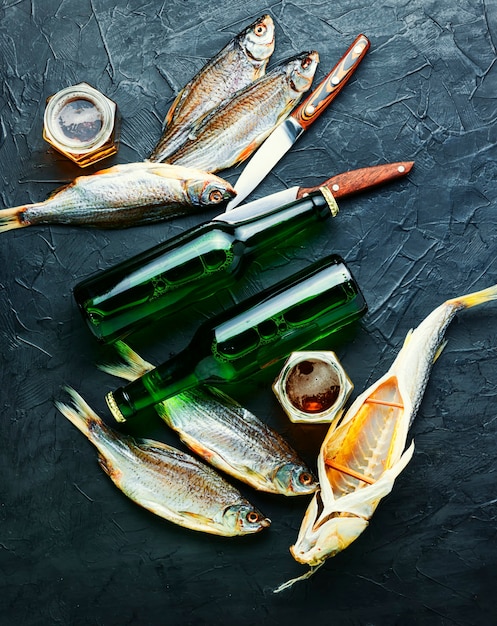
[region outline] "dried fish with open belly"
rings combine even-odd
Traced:
[[[121,491],[136,503],[163,518],[189,529],[224,536],[245,535],[255,533],[270,525],[270,520],[266,518],[245,499],[239,492],[212,469],[191,456],[161,442],[145,439],[137,439],[121,434],[106,426],[99,417],[74,390],[68,389],[74,406],[56,402],[58,409],[95,445],[99,453],[99,462],[102,468]]]
[[[331,426],[321,448],[318,460],[319,491],[315,494],[307,510],[295,544],[289,549],[296,561],[312,566],[309,572],[280,586],[277,592],[287,588],[297,581],[308,577],[328,559],[346,548],[365,530],[380,500],[392,490],[395,479],[405,467],[413,455],[414,443],[405,449],[408,432],[422,399],[432,365],[446,345],[443,341],[445,331],[457,311],[497,299],[497,284],[484,290],[448,300],[437,308],[414,330],[408,334],[402,348],[387,373],[360,395],[352,404],[340,423]]]
[[[197,120],[221,102],[263,75],[270,57],[274,50],[274,24],[270,15],[264,15],[247,27],[235,37],[199,71],[179,93],[167,113],[165,131],[148,159],[153,162],[162,162],[180,146],[187,137],[192,123]]]
[[[317,482],[309,469],[284,439],[255,416],[226,395],[214,389],[186,391],[155,406],[159,415],[180,437],[189,448],[215,467],[261,491],[291,496],[312,494],[317,488]],[[144,360],[122,341],[115,343],[123,364],[101,366],[103,370],[113,375],[132,380],[153,369],[153,365]]]
[[[311,85],[320,58],[316,51],[302,53],[277,65],[265,75],[238,92],[231,98],[224,101],[208,113],[197,123],[193,125],[188,138],[177,151],[168,157],[168,162],[215,172],[239,163],[249,157],[279,123],[285,119]]]
[[[0,232],[32,225],[49,224],[63,224],[109,228],[122,228],[140,224],[154,222],[220,205],[234,196],[235,192],[230,184],[217,176],[196,169],[166,164],[140,162],[113,166],[90,175],[77,177],[74,181],[56,191],[46,201],[0,210]]]

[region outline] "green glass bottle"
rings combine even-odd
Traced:
[[[368,310],[365,301],[354,279],[342,259],[336,255],[331,255],[255,296],[243,301],[200,326],[188,347],[163,364],[132,382],[106,395],[107,403],[115,419],[124,422],[136,415],[139,411],[190,388],[204,383],[214,386],[240,381],[287,357],[289,353],[314,343],[362,316]]]
[[[178,312],[189,305],[232,285],[242,272],[250,255],[269,250],[279,242],[284,242],[291,236],[304,230],[313,222],[327,218],[331,213],[328,202],[321,192],[315,192],[304,198],[269,211],[245,215],[241,207],[184,233],[109,269],[99,273],[80,283],[74,289],[74,296],[85,321],[93,334],[103,342],[115,341],[144,325]]]

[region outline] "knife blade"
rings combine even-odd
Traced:
[[[342,173],[332,177],[315,187],[303,187],[295,186],[269,195],[254,201],[241,205],[230,211],[225,212],[212,219],[231,223],[235,223],[260,216],[276,208],[290,203],[310,195],[319,195],[324,187],[336,199],[344,198],[365,191],[407,175],[414,165],[414,161],[403,161],[362,168]]]
[[[272,132],[259,148],[243,170],[234,187],[237,194],[227,205],[227,210],[231,210],[241,203],[291,147],[299,137],[321,114],[340,92],[352,75],[369,48],[371,44],[365,35],[360,34],[351,45],[341,59],[319,84],[317,88]]]

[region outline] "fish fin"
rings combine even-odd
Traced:
[[[148,173],[155,176],[166,179],[177,180],[181,179],[183,173],[179,167],[175,165],[167,163],[159,163],[151,162],[148,169]]]
[[[446,304],[452,305],[459,309],[462,308],[470,308],[492,300],[497,300],[497,284],[482,290],[448,300]]]
[[[180,464],[183,466],[192,466],[196,469],[202,468],[206,472],[207,466],[198,459],[192,455],[168,444],[157,440],[145,439],[136,439],[135,441],[142,451],[146,452],[147,454],[156,456],[160,463],[164,463],[167,457],[167,463],[175,462]]]
[[[145,439],[138,439],[137,442],[142,450],[145,450],[151,453],[162,454],[165,452],[173,454],[178,453],[181,457],[181,452],[177,450],[171,446],[167,444],[157,440]]]
[[[202,459],[211,464],[215,456],[213,452],[204,446],[197,440],[188,436],[185,433],[181,433],[180,436],[181,441],[192,451],[198,455]]]
[[[62,192],[66,190],[68,188],[75,185],[77,179],[74,179],[72,182],[62,185],[59,186],[54,189],[47,195],[46,200],[51,200],[53,199]]]
[[[26,210],[27,206],[19,206],[16,207],[0,210],[0,232],[5,232],[11,230],[28,226],[31,224],[26,220],[25,222],[22,218],[23,214]]]
[[[273,590],[273,593],[279,593],[291,587],[296,583],[300,581],[305,580],[311,577],[324,563],[324,561],[316,566],[311,566],[309,570],[301,576],[291,579],[277,587],[277,588]]]
[[[443,351],[446,346],[448,342],[447,340],[444,340],[441,344],[437,349],[433,358],[433,363],[435,363]]]
[[[179,512],[183,517],[192,519],[199,523],[200,524],[208,524],[208,525],[212,524],[212,518],[206,516],[198,513],[196,513],[189,511],[179,511]]]
[[[98,462],[103,471],[104,471],[109,477],[112,476],[112,469],[107,461],[107,460],[102,454],[98,454],[97,456]]]
[[[247,423],[256,425],[262,429],[268,429],[267,425],[253,413],[251,412],[238,402],[224,392],[217,388],[206,385],[203,391],[204,394],[224,407],[233,412]]]
[[[163,401],[156,405],[155,406],[155,410],[158,416],[162,419],[169,425],[170,413],[169,413],[167,401]]]
[[[409,343],[414,330],[412,327],[407,333],[405,338],[404,340],[403,347],[407,346]]]
[[[122,471],[120,470],[112,464],[110,459],[106,458],[103,454],[99,453],[97,459],[99,464],[101,468],[118,487],[122,477]]]
[[[195,141],[202,132],[204,128],[217,113],[220,110],[224,107],[226,103],[232,99],[232,95],[223,100],[214,107],[205,112],[193,121],[191,122],[189,131],[184,144],[179,147],[178,152],[181,151],[186,143]]]
[[[239,164],[249,158],[262,142],[258,139],[253,141],[242,149],[233,162],[233,165]]]
[[[170,107],[167,113],[164,122],[165,129],[170,125],[179,106],[181,102],[183,102],[188,95],[190,90],[188,86],[180,90],[180,91],[175,98]]]
[[[204,391],[208,394],[221,403],[227,406],[235,408],[244,408],[237,401],[232,398],[222,391],[217,388],[206,385]]]
[[[268,137],[281,122],[285,120],[292,107],[288,107],[288,111],[286,110],[282,113],[273,127],[260,135],[242,149],[238,155],[233,162],[232,165],[238,164],[249,158],[255,151]]]
[[[128,380],[134,380],[151,370],[154,369],[154,366],[140,357],[136,352],[123,341],[117,341],[115,344],[119,356],[124,363],[117,363],[113,364],[107,363],[98,365],[99,369],[114,376]]]
[[[100,418],[91,408],[81,396],[73,389],[69,387],[65,387],[66,391],[71,397],[73,406],[70,406],[61,402],[56,402],[55,405],[62,414],[88,438],[90,435],[90,428],[92,423],[96,423],[101,424],[102,422]]]

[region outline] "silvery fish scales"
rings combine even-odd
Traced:
[[[160,417],[175,431],[189,448],[213,466],[259,490],[289,496],[313,494],[317,487],[317,482],[310,470],[293,449],[277,432],[270,428],[253,414],[225,394],[212,388],[204,388],[200,390],[192,390],[177,395],[159,404],[155,408]],[[123,342],[115,343],[123,363],[103,366],[103,370],[111,374],[132,380],[153,369],[153,365],[144,360]]]
[[[243,535],[258,532],[269,525],[270,521],[251,505],[240,493],[213,470],[193,457],[161,442],[144,439],[135,439],[117,432],[105,425],[101,420],[74,390],[68,390],[72,398],[73,406],[57,403],[59,410],[81,431],[98,450],[100,465],[119,489],[133,501],[157,515],[183,527],[212,534],[227,536]]]
[[[145,223],[154,222],[220,205],[233,197],[235,192],[230,184],[217,176],[197,169],[157,163],[139,162],[113,166],[90,175],[77,177],[74,181],[56,191],[46,200],[42,202],[0,210],[0,232],[33,225],[50,224],[61,224],[107,228],[122,228]]]
[[[262,491],[290,496],[312,494],[317,488],[317,483],[309,469],[291,448],[278,434],[233,400],[213,389],[203,389],[179,394],[157,406],[156,410],[165,422],[180,435],[182,440],[188,447],[215,467]]]
[[[248,158],[280,122],[285,119],[311,85],[320,58],[316,51],[303,53],[281,63],[265,75],[237,93],[230,99],[223,102],[212,110],[192,128],[188,138],[182,146],[168,158],[168,162],[215,172],[237,164]]]
[[[264,15],[251,24],[235,37],[199,71],[179,93],[168,111],[165,122],[165,131],[148,159],[154,162],[165,161],[170,154],[177,150],[187,137],[192,124],[221,102],[263,75],[269,59],[274,49],[274,24],[270,15]]]
[[[406,449],[409,428],[420,406],[432,366],[444,347],[444,333],[458,311],[497,299],[497,284],[486,289],[448,300],[431,312],[418,327],[408,334],[403,346],[388,371],[378,380],[356,398],[342,419],[332,424],[323,442],[318,459],[318,473],[320,488],[313,497],[306,512],[296,541],[290,550],[296,560],[311,567],[308,573],[281,586],[277,591],[290,587],[296,581],[308,577],[330,557],[334,556],[346,548],[362,534],[382,498],[391,492],[395,480],[411,459],[414,451],[414,442]]]

